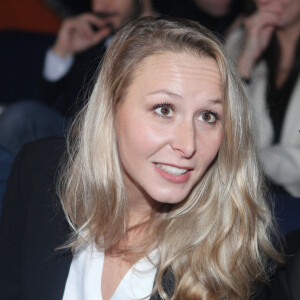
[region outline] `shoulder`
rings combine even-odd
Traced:
[[[270,289],[271,293],[270,299],[275,300],[296,299],[300,299],[300,287],[299,283],[300,273],[300,228],[290,232],[286,237],[285,242],[286,263],[284,267],[278,269],[271,283]]]
[[[11,192],[17,187],[18,197],[22,198],[26,197],[26,203],[36,201],[37,203],[41,202],[40,198],[49,198],[50,194],[55,196],[56,192],[56,179],[60,169],[66,148],[66,141],[62,138],[55,137],[51,138],[46,138],[25,144],[18,153],[14,162],[8,183],[7,190]]]
[[[29,155],[32,154],[36,156],[38,158],[52,158],[54,159],[57,155],[61,155],[65,149],[66,145],[66,142],[64,138],[58,137],[46,137],[48,138],[39,139],[32,142],[26,143],[22,148],[20,152],[21,152],[23,156]]]
[[[46,171],[53,170],[57,169],[59,165],[65,151],[66,147],[66,143],[65,139],[57,137],[49,137],[51,138],[46,138],[27,143],[21,149],[16,158],[16,163],[22,166],[23,170],[24,169],[28,168],[28,172],[35,170]]]
[[[52,244],[46,247],[50,252],[58,246],[64,243],[67,239],[67,235],[69,231],[60,202],[57,192],[57,180],[61,164],[62,158],[66,148],[65,140],[60,138],[47,138],[28,143],[22,147],[15,160],[7,187],[7,192],[4,199],[3,212],[3,216],[10,225],[12,217],[18,221],[15,222],[24,227],[17,232],[22,232],[23,238],[31,242],[29,248],[40,248],[40,243],[45,244]],[[25,232],[22,231],[26,228]]]
[[[5,298],[32,299],[62,299],[64,287],[72,257],[71,251],[56,251],[55,249],[66,242],[70,233],[70,228],[65,218],[63,210],[60,204],[60,200],[56,192],[56,178],[66,146],[64,139],[56,138],[48,138],[28,143],[22,147],[15,160],[8,183],[4,201],[2,217],[0,228],[0,269],[4,270],[0,276],[0,289]]]

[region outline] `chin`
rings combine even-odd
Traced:
[[[188,194],[187,193],[181,194],[176,193],[172,192],[157,192],[149,194],[150,197],[155,201],[161,203],[172,204],[176,204],[181,202],[186,198]]]

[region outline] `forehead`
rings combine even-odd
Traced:
[[[187,53],[181,53],[165,52],[163,53],[155,54],[148,57],[139,64],[133,75],[133,81],[145,82],[149,87],[159,85],[165,85],[172,84],[174,87],[189,90],[194,90],[204,85],[210,88],[215,88],[222,89],[222,80],[218,65],[214,59],[210,57],[189,54]]]
[[[171,98],[181,104],[191,109],[206,101],[214,101],[223,102],[224,95],[221,75],[217,64],[214,59],[206,57],[199,57],[183,53],[178,53],[166,52],[164,53],[156,54],[148,57],[139,64],[130,80],[128,88],[124,92],[121,103],[127,102],[136,105],[142,105],[142,99],[151,95],[161,102],[167,101]]]

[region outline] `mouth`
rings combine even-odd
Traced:
[[[156,166],[160,169],[167,173],[172,175],[176,175],[179,176],[184,174],[188,172],[189,170],[190,169],[182,168],[181,168],[164,164],[155,163]]]
[[[181,167],[167,164],[157,163],[153,163],[155,171],[164,179],[172,183],[180,184],[184,183],[188,181],[192,173],[193,169],[185,167]]]
[[[94,15],[106,22],[106,23],[104,26],[104,27],[108,27],[111,31],[112,36],[115,33],[116,29],[114,24],[114,20],[119,14],[116,12],[94,12]],[[94,32],[98,31],[99,29],[98,27],[92,24],[93,25],[91,25]]]

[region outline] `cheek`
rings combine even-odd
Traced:
[[[120,154],[124,157],[125,153],[127,158],[132,157],[138,157],[143,156],[144,158],[152,155],[159,147],[159,145],[163,144],[164,137],[161,131],[161,127],[155,126],[150,122],[142,118],[133,117],[126,120],[122,120],[118,124],[118,128],[117,132]]]
[[[198,137],[198,143],[197,147],[198,151],[198,156],[199,162],[204,164],[204,167],[210,164],[216,156],[219,150],[222,140],[223,134],[221,129],[220,131],[212,133],[213,134],[201,134],[203,135]]]

